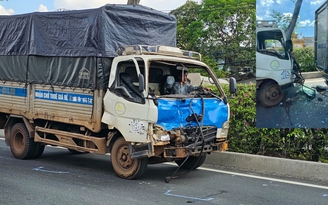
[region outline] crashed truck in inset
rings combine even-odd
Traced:
[[[291,40],[286,40],[285,32],[278,27],[275,21],[266,20],[262,20],[257,22],[256,33],[256,38],[257,42],[256,47],[256,75],[257,89],[256,94],[258,102],[265,107],[270,107],[278,105],[283,99],[283,90],[291,86],[295,83],[299,83],[303,85],[304,79],[301,74],[301,68],[292,56],[293,45]]]

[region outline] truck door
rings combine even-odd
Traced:
[[[282,85],[291,82],[293,78],[292,71],[292,62],[287,51],[285,50],[283,33],[278,29],[274,29],[266,31],[259,31],[257,34],[257,41],[256,64],[256,74],[258,78],[262,78],[271,79],[275,80],[279,85]]]
[[[157,109],[152,100],[146,98],[146,92],[144,88],[148,85],[146,76],[146,66],[143,59],[137,57],[121,56],[114,59],[112,65],[109,82],[109,86],[104,98],[104,114],[102,120],[105,123],[110,127],[116,127],[122,134],[126,141],[141,142],[146,142],[147,140],[148,123],[155,123],[157,120]]]

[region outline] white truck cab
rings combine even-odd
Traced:
[[[282,90],[295,82],[303,81],[298,73],[299,71],[298,67],[291,55],[292,47],[292,42],[286,39],[284,31],[278,28],[277,24],[273,21],[257,21],[256,36],[257,36],[256,59],[256,69],[257,91],[257,100],[265,107],[270,107],[278,105],[283,100],[283,94]]]

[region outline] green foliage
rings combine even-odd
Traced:
[[[242,62],[237,65],[255,67],[255,17],[256,0],[203,0],[199,6],[195,1],[188,0],[184,5],[171,12],[177,19],[177,45],[183,49],[199,51],[204,57],[205,55],[207,61],[217,62],[211,66],[215,72],[218,68],[218,62],[224,62],[227,64],[224,67],[225,70],[229,67],[235,65],[236,62]],[[217,71],[218,75],[225,75],[226,71]]]
[[[256,107],[255,92],[256,86],[252,85],[238,84],[237,96],[229,99],[230,107],[230,120],[229,143],[229,150],[237,152],[243,152],[257,154],[260,152],[261,146],[261,137],[258,135],[262,132],[256,128],[256,114],[255,105]],[[228,92],[228,86],[224,86],[225,92]]]
[[[325,149],[328,144],[328,129],[301,129],[297,128],[293,129],[278,129],[256,128],[256,109],[255,94],[256,86],[252,85],[238,84],[238,88],[237,95],[232,98],[229,98],[229,102],[231,111],[230,120],[230,129],[228,137],[229,141],[229,151],[254,154],[297,159],[316,161],[328,161],[328,151]],[[229,96],[228,86],[224,86],[225,91]]]
[[[283,29],[281,30],[286,30],[292,18],[292,15],[287,15],[275,10],[272,10],[272,13],[270,15],[276,22],[279,28]],[[298,20],[296,24],[300,23],[298,22]],[[298,19],[299,21],[299,18]]]
[[[255,15],[255,8],[256,2],[253,0],[203,0],[203,11],[200,15],[200,17],[204,23],[203,42],[201,50],[204,54],[211,55],[218,61],[222,60],[227,64],[224,66],[224,70],[234,65],[238,62],[243,61],[242,65],[244,66],[254,62],[255,65],[255,61],[246,63],[245,61],[255,59]]]
[[[203,56],[202,58],[202,62],[203,62],[209,66],[211,68],[216,68],[217,66],[217,62],[213,60],[214,59],[207,56]],[[220,78],[225,78],[227,75],[229,73],[223,70],[213,69],[215,70],[213,70],[217,77]],[[207,76],[207,74],[203,73],[201,74]]]
[[[317,71],[316,69],[314,57],[314,47],[305,47],[303,48],[295,48],[293,52],[294,57],[300,66],[303,73],[304,72]]]
[[[199,14],[201,9],[201,5],[198,5],[197,2],[192,1],[188,0],[184,5],[174,10],[169,13],[175,16],[177,20],[177,46],[181,48],[186,50],[190,50],[199,51],[201,42],[200,41],[200,36],[202,36],[202,28],[204,27],[202,22],[198,20],[199,18]]]

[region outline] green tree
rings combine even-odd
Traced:
[[[251,67],[255,67],[255,10],[256,0],[203,0],[199,6],[195,1],[188,0],[184,5],[171,12],[177,19],[177,45],[183,49],[200,51],[207,61],[213,63],[218,67],[218,62],[223,62],[226,64],[224,68],[230,67],[236,65],[236,62],[240,62],[239,65],[243,67],[247,65]]]
[[[202,12],[200,16],[204,24],[204,33],[201,51],[207,55],[214,57],[217,61],[222,60],[226,63],[225,68],[238,65],[243,67],[247,64],[254,68],[255,60],[255,23],[256,15],[255,17],[256,1],[254,0],[204,0]]]
[[[278,26],[280,28],[285,31],[286,31],[292,19],[292,15],[287,15],[275,10],[272,10],[272,13],[270,15],[276,22],[276,23]],[[299,18],[297,18],[297,21],[295,26],[291,35],[291,38],[296,39],[298,38],[298,34],[296,33],[298,25],[299,21],[298,23]]]
[[[201,5],[198,5],[197,2],[191,0],[187,0],[185,4],[178,8],[170,12],[170,14],[174,15],[176,17],[177,21],[177,46],[186,50],[191,50],[200,51],[200,47],[203,29],[204,28],[204,24],[203,23],[199,17],[199,15],[201,11]]]
[[[272,14],[269,15],[274,18],[277,22],[278,26],[285,31],[285,33],[287,40],[291,40],[292,36],[295,35],[295,29],[297,25],[299,17],[299,14],[302,3],[303,0],[292,0],[295,4],[294,10],[292,16],[288,16],[284,15],[280,12],[275,10],[272,11]]]
[[[277,26],[283,30],[286,30],[292,18],[292,15],[287,15],[280,12],[276,10],[272,10],[272,13],[270,15],[276,22]]]

